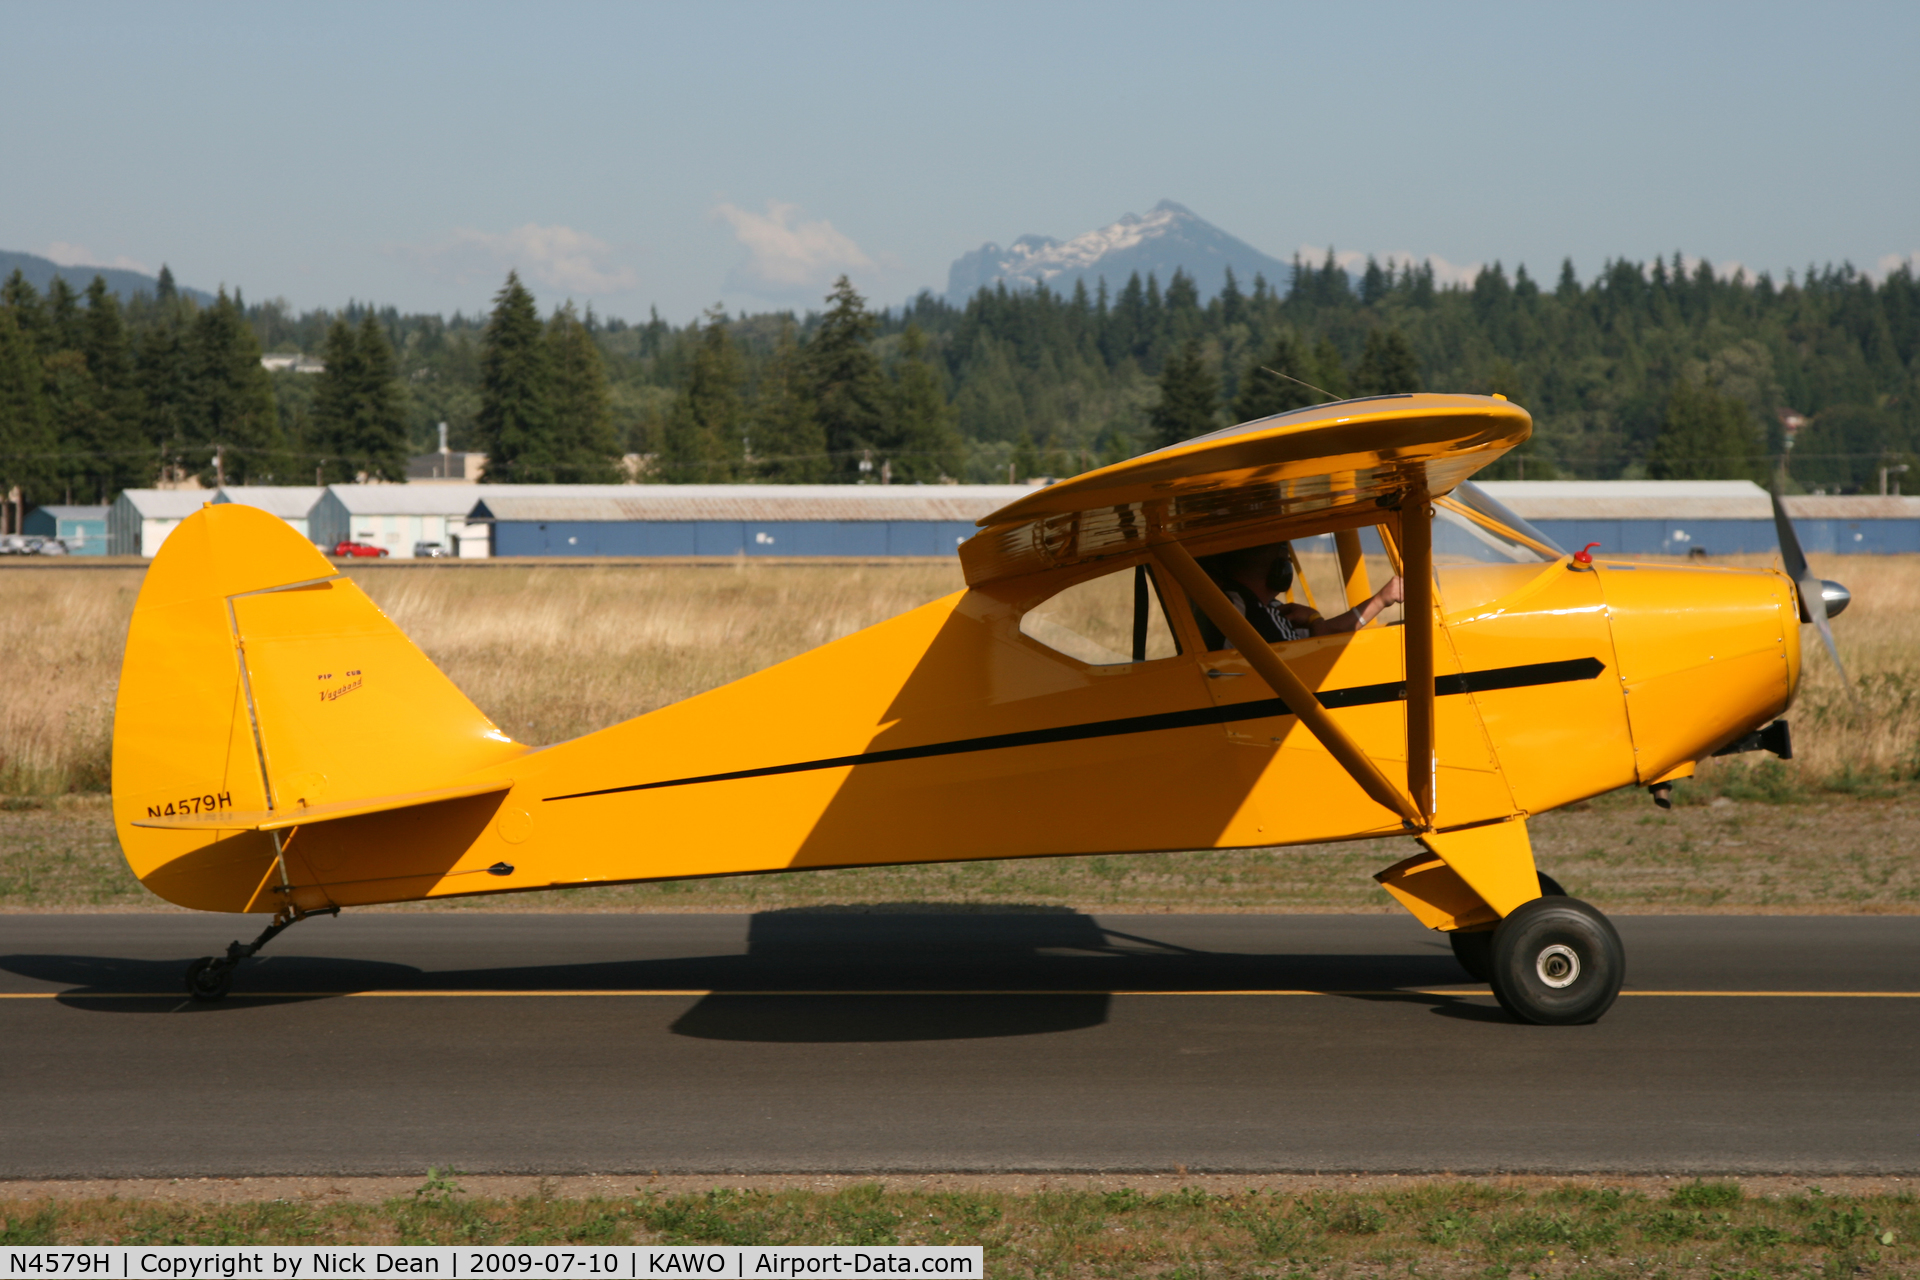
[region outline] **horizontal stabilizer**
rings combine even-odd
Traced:
[[[271,831],[289,829],[298,826],[508,791],[513,784],[511,779],[498,779],[480,783],[424,790],[367,799],[323,803],[280,810],[251,811],[219,810],[173,815],[153,814],[132,820],[131,826],[173,830]]]

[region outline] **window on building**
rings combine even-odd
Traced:
[[[1142,565],[1115,571],[1065,589],[1024,614],[1020,626],[1022,633],[1050,648],[1088,665],[1114,665],[1172,657],[1179,647],[1167,622],[1153,577]]]

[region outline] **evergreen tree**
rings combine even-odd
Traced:
[[[717,305],[707,313],[707,322],[695,349],[685,386],[669,414],[660,452],[660,474],[668,483],[725,483],[732,480],[743,462],[746,421],[741,394],[742,368],[723,309]]]
[[[79,305],[79,296],[63,276],[55,275],[50,283],[47,298],[47,338],[49,351],[80,350],[82,343],[83,314]]]
[[[1920,430],[1920,419],[1903,424],[1895,408],[1872,405],[1842,404],[1822,410],[1799,433],[1789,460],[1795,480],[1833,492],[1879,492],[1879,467],[1905,464],[1915,469],[1891,478],[1905,481],[1903,488],[1909,492],[1920,486]]]
[[[1214,429],[1219,396],[1216,377],[1206,364],[1197,339],[1190,339],[1167,361],[1159,382],[1160,399],[1149,415],[1154,447],[1164,447],[1182,442]]]
[[[887,457],[891,462],[894,482],[936,482],[960,474],[962,446],[957,427],[957,416],[946,397],[940,374],[930,359],[927,339],[917,324],[909,323],[901,336],[901,359],[895,370]]]
[[[1667,401],[1664,419],[1648,456],[1647,473],[1653,479],[1754,479],[1765,473],[1758,437],[1746,406],[1737,398],[1723,394],[1713,386],[1684,379],[1675,385]]]
[[[354,483],[361,467],[356,446],[359,397],[365,381],[359,345],[353,328],[344,314],[337,314],[328,330],[319,355],[325,370],[314,376],[311,415],[306,451],[314,456],[317,478],[326,483]]]
[[[613,426],[610,389],[602,356],[590,326],[593,313],[583,323],[569,303],[554,314],[547,327],[548,364],[552,375],[552,412],[559,469],[564,481],[584,483],[612,483],[617,480],[620,451]]]
[[[186,345],[188,422],[196,439],[189,442],[195,461],[204,461],[202,484],[213,484],[222,477],[229,484],[261,483],[295,478],[280,435],[270,378],[260,362],[260,347],[243,314],[239,301],[221,289],[214,304],[195,315]],[[215,466],[216,450],[222,465]]]
[[[1217,299],[1220,309],[1220,322],[1229,327],[1244,323],[1247,317],[1247,302],[1238,285],[1234,271],[1230,265],[1225,268],[1223,287]]]
[[[328,331],[321,355],[326,369],[316,377],[309,452],[320,455],[321,474],[328,483],[352,483],[364,479],[404,482],[409,451],[404,389],[398,378],[394,354],[386,333],[372,311],[366,311],[357,329],[338,316]]]
[[[558,481],[550,401],[550,373],[545,342],[533,297],[511,270],[499,294],[482,339],[480,371],[481,401],[476,422],[481,448],[488,454],[483,479],[488,482],[553,483]]]
[[[40,361],[45,428],[57,456],[50,460],[59,491],[63,494],[77,492],[83,502],[95,498],[93,478],[103,415],[97,403],[97,389],[87,368],[84,352],[69,349],[58,351]]]
[[[1323,336],[1316,342],[1311,363],[1312,376],[1309,380],[1318,388],[1336,398],[1345,398],[1350,395],[1348,375],[1339,349],[1330,337]]]
[[[54,501],[57,470],[52,455],[56,445],[47,423],[42,394],[43,372],[33,336],[20,326],[12,299],[0,296],[0,498],[17,485],[28,503]]]
[[[42,358],[57,349],[41,295],[17,267],[0,288],[0,307],[10,312],[18,333],[27,341],[35,359]]]
[[[1313,370],[1292,330],[1282,330],[1267,358],[1250,363],[1240,382],[1240,388],[1230,411],[1236,422],[1245,422],[1318,403],[1325,399],[1299,383],[1312,381]],[[1297,382],[1276,376],[1276,372],[1301,381]]]
[[[142,413],[141,437],[154,448],[161,467],[177,469],[184,466],[191,409],[187,352],[187,326],[191,310],[169,289],[156,303],[155,315],[138,340],[136,355],[136,385]],[[162,284],[167,283],[163,267]]]
[[[886,381],[879,361],[869,345],[878,323],[844,274],[827,297],[829,306],[806,349],[815,411],[832,458],[830,476],[843,481],[861,480],[860,461],[880,465],[871,455],[880,442],[887,397]]]
[[[1370,254],[1367,258],[1361,286],[1361,301],[1368,305],[1375,305],[1386,296],[1391,286],[1390,269],[1384,271],[1374,257]]]
[[[91,457],[77,469],[76,489],[97,498],[111,498],[120,488],[141,486],[149,477],[150,462],[141,428],[144,410],[137,384],[132,345],[117,297],[107,287],[102,277],[96,275],[85,292],[86,302],[80,345],[93,386],[94,412],[83,448]]]
[[[1018,483],[1044,475],[1044,466],[1039,452],[1036,448],[1030,432],[1023,432],[1016,442],[1010,458],[1009,483]]]
[[[807,353],[798,345],[790,322],[782,327],[772,358],[762,374],[751,412],[750,440],[756,477],[772,483],[817,483],[826,478],[829,469],[824,432],[815,412]]]
[[[1398,329],[1373,328],[1368,334],[1362,358],[1354,373],[1352,394],[1360,396],[1416,392],[1422,390],[1418,361],[1405,335]]]

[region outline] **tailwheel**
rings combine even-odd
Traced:
[[[314,914],[338,915],[339,907],[331,906],[315,911],[309,911],[290,905],[277,912],[272,921],[252,943],[244,944],[236,940],[229,945],[224,957],[202,957],[189,965],[184,975],[186,990],[193,999],[208,1002],[220,1000],[228,994],[235,972],[242,961],[254,956],[269,942],[288,927]]]
[[[1479,982],[1492,981],[1493,965],[1492,959],[1494,928],[1472,931],[1457,930],[1449,933],[1448,938],[1457,961],[1470,977]],[[1544,873],[1537,873],[1541,895],[1548,897],[1567,897],[1566,891],[1557,880]]]
[[[1501,1005],[1518,1021],[1540,1025],[1575,1025],[1594,1022],[1614,1003],[1624,979],[1624,952],[1616,931],[1603,913],[1581,900],[1551,895],[1524,904],[1505,917],[1491,934],[1491,986]]]
[[[225,997],[230,989],[234,972],[234,965],[225,960],[212,957],[203,957],[190,963],[185,974],[186,990],[193,999],[203,1001],[216,1001]]]

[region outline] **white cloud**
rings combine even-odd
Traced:
[[[1920,251],[1905,254],[1887,254],[1878,259],[1874,273],[1881,282],[1903,267],[1920,274]]]
[[[1371,256],[1384,267],[1392,266],[1398,270],[1425,264],[1432,265],[1436,284],[1443,287],[1451,285],[1471,285],[1484,266],[1480,263],[1459,265],[1434,255],[1419,256],[1403,251],[1369,254],[1359,251],[1336,251],[1333,256],[1337,265],[1352,272],[1363,270],[1366,259]],[[1327,247],[1303,245],[1298,251],[1302,264],[1318,268],[1325,264]]]
[[[129,270],[152,275],[151,268],[122,254],[106,261],[83,246],[64,242],[54,242],[46,247],[44,256],[62,266],[84,266],[105,267]]]
[[[617,261],[610,246],[592,235],[564,226],[528,224],[504,233],[492,233],[472,228],[455,228],[447,239],[436,246],[402,248],[402,252],[424,263],[431,271],[463,284],[478,280],[491,282],[511,268],[527,280],[572,295],[590,296],[631,291],[638,283],[637,273]]]
[[[824,289],[840,274],[877,268],[875,261],[828,221],[798,222],[799,206],[769,200],[765,215],[752,213],[725,202],[715,207],[714,215],[727,223],[748,257],[729,272],[726,288],[770,297]]]

